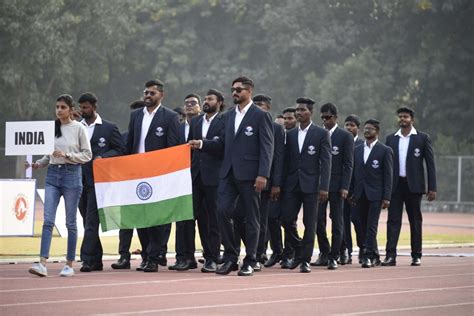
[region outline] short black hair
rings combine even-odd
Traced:
[[[247,85],[253,88],[254,88],[254,82],[249,78],[245,76],[241,76],[233,80],[232,85],[233,85],[237,82],[239,82],[243,84],[243,85]]]
[[[78,103],[82,103],[89,102],[91,105],[96,106],[96,104],[98,101],[98,99],[96,95],[92,93],[88,92],[86,92],[81,95],[78,100]]]
[[[183,107],[177,107],[173,109],[173,111],[181,115],[185,115],[185,113],[183,109],[181,108]]]
[[[315,101],[310,98],[306,97],[300,97],[296,99],[296,103],[299,104],[305,104],[310,111],[313,112],[313,108],[315,103]]]
[[[263,102],[269,104],[270,106],[272,101],[271,97],[268,96],[263,94],[257,94],[259,95],[255,95],[252,100],[255,102]]]
[[[360,127],[361,121],[360,123],[360,119],[357,115],[353,114],[349,114],[351,115],[347,116],[344,122],[351,122],[355,124],[356,124],[357,127]]]
[[[201,105],[201,97],[199,95],[192,93],[190,94],[189,94],[183,99],[185,100],[189,98],[193,98],[193,97],[198,99],[198,104]]]
[[[364,125],[369,124],[373,125],[376,130],[379,131],[380,129],[380,122],[378,120],[374,119],[373,119],[372,118],[365,121]]]
[[[145,102],[142,100],[139,100],[132,102],[129,106],[131,110],[132,108],[132,110],[142,108],[146,106]]]
[[[331,103],[326,103],[321,106],[320,112],[322,113],[329,112],[333,115],[336,116],[338,115],[338,111],[336,105],[335,105]]]
[[[296,109],[293,107],[287,107],[289,108],[285,108],[282,112],[283,114],[291,112],[292,113],[296,113]]]
[[[412,109],[408,107],[404,106],[402,107],[401,107],[397,110],[397,114],[404,113],[408,113],[413,119],[415,115],[415,111]]]
[[[161,80],[157,79],[154,79],[150,80],[145,83],[145,87],[148,88],[153,86],[157,86],[158,90],[162,92],[163,92],[164,88],[164,84]]]
[[[219,91],[216,89],[210,89],[208,90],[206,95],[215,95],[217,97],[217,101],[220,102],[224,102],[224,98],[223,93]]]

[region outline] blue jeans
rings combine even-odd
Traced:
[[[76,217],[77,209],[82,190],[82,176],[81,165],[66,165],[49,165],[46,178],[45,185],[44,220],[42,231],[40,256],[45,258],[49,257],[52,236],[52,232],[55,221],[57,207],[62,195],[64,198],[66,217],[66,226],[68,231],[67,254],[66,259],[73,262],[75,258],[77,239],[77,230]]]

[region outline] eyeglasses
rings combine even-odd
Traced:
[[[156,92],[147,90],[143,90],[145,91],[143,92],[145,96],[149,95],[153,97],[154,96],[158,93]]]
[[[334,116],[332,115],[325,115],[321,116],[321,119],[324,120],[328,120],[332,118]]]
[[[197,105],[199,103],[196,101],[185,101],[185,106],[190,107]]]
[[[235,93],[240,93],[244,90],[248,90],[248,88],[236,87],[238,88],[231,88],[231,93],[237,92]]]

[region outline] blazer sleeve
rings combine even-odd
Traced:
[[[171,147],[176,146],[181,144],[181,143],[179,135],[180,131],[180,127],[179,118],[177,113],[171,112],[171,117],[169,118],[170,120],[168,128],[167,141],[168,147]]]
[[[330,139],[329,132],[325,130],[322,130],[323,134],[321,138],[320,147],[320,165],[321,169],[320,182],[320,191],[329,191],[330,178],[331,174],[331,143]]]
[[[135,130],[134,132],[135,124],[135,116],[133,111],[130,115],[127,138],[126,145],[126,154],[132,154],[133,152],[133,145]]]
[[[269,113],[265,112],[263,116],[259,125],[259,137],[260,151],[258,176],[262,176],[268,179],[270,176],[273,154],[274,146],[274,142],[272,121],[271,117]]]
[[[352,137],[350,133],[346,133],[344,143],[344,156],[343,167],[342,178],[341,189],[344,190],[349,190],[350,182],[352,175],[354,155],[354,142]]]
[[[436,192],[437,191],[436,176],[436,171],[434,157],[431,140],[429,136],[430,135],[426,135],[425,153],[425,157],[424,157],[427,169],[428,190]]]
[[[272,172],[271,179],[271,186],[278,186],[276,187],[282,186],[283,178],[283,171],[285,144],[284,145],[285,139],[285,134],[284,130],[282,126],[276,125],[275,135],[274,140],[275,141],[274,146],[274,152]]]
[[[105,152],[102,155],[103,158],[118,156],[122,155],[125,153],[126,149],[124,143],[123,145],[123,140],[118,128],[115,124],[111,124],[110,126],[111,130],[111,134],[110,149]]]
[[[386,152],[384,156],[384,186],[383,199],[386,200],[390,201],[391,197],[393,182],[393,151],[390,147],[386,147]]]

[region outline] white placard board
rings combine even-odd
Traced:
[[[34,232],[35,208],[35,199],[36,179],[0,179],[0,236],[33,236]]]
[[[42,155],[51,154],[54,150],[54,121],[19,121],[17,122],[6,122],[5,129],[5,156],[26,155]]]
[[[55,226],[59,233],[62,238],[67,238],[68,234],[66,224],[66,215],[63,196],[62,198],[61,196],[59,204],[57,208],[55,222]],[[84,232],[83,219],[80,213],[79,209],[77,209],[76,221],[77,223],[77,233],[78,237],[84,237]],[[99,224],[99,236],[119,236],[119,230],[114,230],[103,232]],[[45,189],[38,189],[37,192],[44,206]]]

